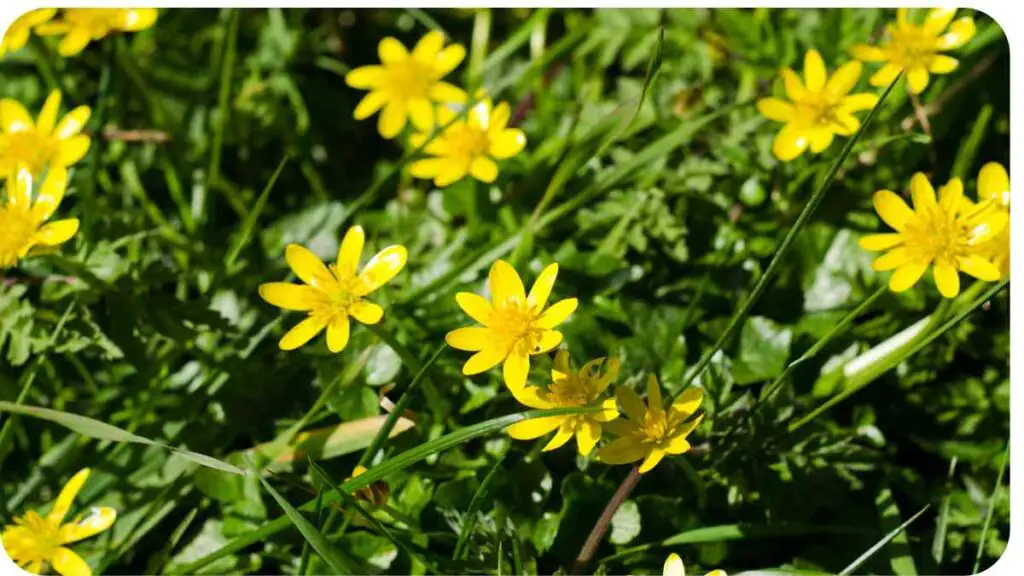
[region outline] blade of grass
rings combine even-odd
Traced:
[[[902,76],[902,72],[886,89],[857,131],[848,141],[832,165],[818,189],[814,192],[779,246],[769,264],[739,309],[733,316],[726,328],[711,348],[701,357],[696,365],[684,375],[682,389],[687,387],[706,369],[715,354],[725,346],[739,329],[747,316],[774,277],[781,263],[790,251],[797,236],[810,220],[835,178],[840,168],[881,108],[884,102]]]
[[[498,458],[475,492],[467,509],[453,554],[451,559],[455,560],[463,558],[466,552],[465,548],[469,537],[476,525],[476,518],[480,508],[483,503],[483,496],[486,492],[491,480],[500,468],[508,452],[507,450],[502,456]]]
[[[197,220],[204,221],[208,215],[209,205],[212,189],[217,186],[220,174],[220,165],[225,131],[230,115],[231,80],[235,67],[240,14],[240,10],[228,8],[228,16],[224,35],[224,55],[220,63],[220,77],[217,108],[218,112],[217,121],[214,125],[209,164],[207,175],[207,192],[205,198],[205,204]]]
[[[913,556],[906,532],[900,532],[891,541],[892,545],[888,547],[889,555],[889,563],[893,574],[904,576],[917,576],[918,572],[914,562]],[[901,514],[897,504],[894,499],[890,489],[885,486],[879,493],[875,500],[875,504],[879,514],[879,521],[883,530],[894,530],[899,524],[901,520]]]
[[[949,516],[952,492],[951,487],[953,477],[959,459],[955,456],[951,459],[946,481],[946,488],[947,492],[942,501],[939,515],[936,521],[936,528],[931,548],[932,558],[934,562],[934,569],[928,571],[931,573],[939,573],[943,558],[948,528]]]
[[[299,566],[296,572],[297,575],[304,576],[308,571],[312,550],[308,541],[304,541],[301,549]],[[315,509],[313,513],[317,521],[316,525],[319,530],[322,526],[322,502],[323,490],[318,491]]]
[[[978,547],[973,568],[973,573],[978,574],[986,546],[988,532],[990,528],[995,506],[1007,467],[1009,459],[1009,441],[1004,451],[1001,465],[994,488],[989,498]]]
[[[989,123],[993,115],[994,109],[990,104],[986,104],[982,108],[974,122],[967,138],[963,140],[955,158],[950,177],[965,179],[967,175],[967,171],[973,163],[979,147],[987,133]]]
[[[231,273],[235,261],[250,239],[259,217],[267,202],[270,193],[287,163],[289,159],[286,155],[281,161],[252,208],[248,213],[242,225],[240,233],[232,246],[227,253],[224,264],[224,270]]]
[[[534,9],[531,15],[499,46],[484,59],[479,70],[480,77],[503,64],[507,60],[519,49],[529,41],[538,22],[544,21],[551,12],[552,8],[545,7]]]
[[[903,532],[909,525],[915,521],[926,511],[930,508],[930,505],[926,505],[906,521],[896,528],[887,534],[878,542],[866,551],[840,572],[838,576],[846,576],[851,574],[865,562],[873,556],[887,544]]]

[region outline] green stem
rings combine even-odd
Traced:
[[[231,81],[237,49],[237,42],[240,14],[238,10],[231,9],[226,26],[224,47],[225,53],[221,62],[217,120],[213,127],[213,134],[207,180],[205,203],[199,221],[206,219],[213,188],[218,185],[222,151],[225,129],[229,121],[230,111],[229,101],[231,93]]]
[[[482,78],[483,66],[487,53],[492,25],[492,12],[490,8],[478,8],[475,12],[474,22],[471,40],[470,57],[468,68],[467,89],[470,94],[475,94],[476,90],[480,85]]]
[[[1009,459],[1009,451],[1010,447],[1008,442],[1003,454],[1001,466],[996,481],[994,488],[990,496],[987,507],[973,569],[973,574],[978,574],[986,546],[988,532],[990,528],[995,506],[1007,467]]]

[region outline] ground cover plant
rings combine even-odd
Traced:
[[[6,553],[27,570],[41,573],[496,574],[978,573],[1000,558],[1009,534],[1009,306],[1008,45],[998,22],[968,9],[563,9],[338,9],[40,9],[21,16],[3,37],[0,68],[0,535]]]

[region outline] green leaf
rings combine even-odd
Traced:
[[[609,537],[609,541],[618,545],[627,544],[633,540],[640,534],[641,528],[641,518],[638,506],[636,502],[632,500],[628,500],[621,505],[612,517],[611,522],[611,531]]]
[[[747,320],[741,333],[740,352],[732,367],[732,373],[737,384],[747,384],[779,376],[785,368],[788,360],[792,334],[791,330],[763,317],[752,317]]]
[[[851,574],[865,562],[873,556],[891,541],[901,534],[905,529],[925,512],[931,506],[925,506],[910,518],[885,535],[882,539],[866,551],[849,565],[840,572],[838,576],[845,576]]]

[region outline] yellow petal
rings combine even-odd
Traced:
[[[473,375],[481,373],[490,369],[499,364],[506,358],[507,354],[505,350],[495,347],[488,347],[478,352],[469,358],[463,367],[463,375]]]
[[[940,293],[946,298],[954,298],[960,293],[960,282],[957,268],[949,264],[941,263],[936,263],[933,273],[935,283]]]
[[[553,363],[552,373],[552,377],[555,382],[568,378],[571,372],[570,357],[569,352],[564,349],[558,351]],[[533,292],[538,286],[535,284],[530,296],[531,299],[533,296]]]
[[[321,299],[320,293],[312,287],[281,282],[262,284],[259,288],[259,295],[267,302],[282,309],[298,311],[310,311]]]
[[[599,441],[601,436],[602,428],[600,424],[594,421],[588,419],[583,421],[578,428],[576,432],[577,447],[579,452],[582,456],[588,456]]]
[[[535,418],[515,423],[506,428],[506,432],[513,438],[519,440],[529,440],[541,437],[546,434],[559,427],[563,421],[568,417],[565,416],[552,416],[548,417]]]
[[[8,183],[8,205],[22,207],[27,210],[31,208],[33,185],[34,178],[31,171],[21,164],[18,168],[13,180],[13,186]]]
[[[923,30],[932,36],[936,36],[945,30],[955,16],[957,9],[955,8],[941,7],[943,8],[934,8],[930,10],[923,24]]]
[[[676,554],[672,552],[666,560],[663,569],[663,576],[686,576],[685,569],[682,559]]]
[[[605,464],[614,465],[630,463],[644,458],[648,453],[647,447],[631,437],[625,437],[616,439],[598,450],[596,456],[597,460]]]
[[[820,153],[829,147],[834,139],[834,135],[832,131],[826,128],[819,128],[809,131],[810,146],[812,153]]]
[[[875,107],[879,99],[878,95],[870,93],[857,93],[843,98],[839,105],[840,109],[846,112],[855,112],[863,110],[869,110]]]
[[[347,73],[345,77],[346,84],[353,88],[362,89],[369,89],[377,87],[385,77],[385,70],[382,66],[374,65],[369,66],[365,66],[354,69]]]
[[[912,94],[920,94],[927,86],[929,82],[929,73],[927,69],[921,66],[916,66],[907,70],[907,82],[909,90]]]
[[[348,311],[349,315],[364,325],[373,325],[378,323],[382,319],[383,313],[383,309],[377,304],[363,300],[358,300],[351,305]]]
[[[405,247],[400,245],[394,245],[381,250],[372,258],[367,263],[358,276],[358,286],[355,291],[357,295],[362,296],[374,291],[395,277],[405,266],[407,259],[407,251]]]
[[[436,30],[432,30],[422,37],[417,43],[413,50],[413,57],[423,63],[429,64],[436,59],[444,44],[444,34]]]
[[[994,162],[989,162],[983,166],[979,173],[977,185],[978,189],[978,197],[982,200],[994,200],[1003,206],[1008,208],[1010,204],[1010,195],[1009,197],[1010,184],[1008,175],[1005,169],[1001,164]]]
[[[957,263],[960,270],[969,275],[980,280],[990,282],[999,280],[1001,275],[999,269],[988,260],[977,254],[973,254],[965,257],[959,258]]]
[[[463,60],[466,54],[465,48],[459,44],[453,44],[441,50],[434,62],[434,67],[438,77],[443,77],[456,68]]]
[[[549,451],[554,450],[562,446],[572,438],[574,433],[574,428],[570,419],[565,419],[560,426],[554,437],[544,446],[543,451]]]
[[[803,98],[806,91],[798,75],[791,68],[784,68],[780,70],[780,74],[783,80],[786,94],[790,100],[796,102]]]
[[[77,232],[79,228],[79,220],[75,218],[71,218],[52,222],[44,225],[33,235],[33,243],[45,246],[55,246],[63,243],[71,239]]]
[[[557,302],[549,307],[545,311],[536,321],[536,326],[547,329],[551,329],[565,321],[576,309],[579,301],[575,298],[568,298]]]
[[[399,135],[405,126],[407,119],[407,107],[404,101],[389,101],[378,118],[378,131],[385,139],[392,139]]]
[[[757,101],[756,106],[757,110],[764,116],[772,120],[783,122],[789,122],[794,116],[794,108],[792,104],[778,98],[765,98]]]
[[[89,515],[83,519],[75,522],[63,525],[60,529],[60,534],[62,543],[67,544],[79,541],[90,537],[106,530],[113,524],[116,519],[117,514],[115,509],[108,507],[93,507],[90,511]]]
[[[465,92],[461,89],[447,82],[436,82],[430,89],[428,95],[432,101],[445,104],[461,104],[466,102],[468,98]],[[440,124],[447,124],[450,120],[445,120],[441,119]]]
[[[445,163],[445,160],[436,158],[429,158],[416,161],[411,164],[409,168],[410,174],[416,178],[429,179],[435,179],[440,173]]]
[[[963,191],[963,186],[962,181],[958,178],[952,178],[946,185],[940,188],[939,193],[939,204],[948,211],[955,212],[961,206],[961,202],[964,196]]]
[[[902,234],[888,233],[886,234],[875,234],[862,237],[859,242],[860,247],[866,250],[873,251],[880,251],[889,249],[904,242]]]
[[[91,114],[91,109],[87,106],[79,106],[64,116],[54,129],[54,137],[61,140],[70,138],[79,134],[85,126]]]
[[[498,134],[507,131],[506,128],[511,116],[511,109],[508,103],[502,102],[493,109],[490,115],[488,126],[488,132],[491,134]]]
[[[860,77],[862,72],[862,64],[857,61],[851,61],[839,67],[831,78],[827,82],[826,88],[827,92],[835,97],[839,97],[844,96],[850,92],[856,84]]]
[[[675,443],[675,440],[689,436],[703,421],[704,414],[676,426],[672,431],[672,440],[666,450],[677,450],[681,453],[689,449],[689,444]],[[676,452],[668,452],[671,453],[678,453]]]
[[[516,155],[524,149],[526,145],[526,138],[524,133],[518,129],[507,129],[501,131],[491,138],[488,153],[493,157],[497,159],[507,159]]]
[[[805,54],[804,63],[804,79],[808,91],[815,92],[819,92],[823,90],[826,84],[827,74],[826,68],[823,59],[816,50],[812,49]]]
[[[493,334],[489,329],[481,327],[464,327],[452,331],[447,334],[445,339],[448,345],[460,350],[477,352],[484,349],[493,339]]]
[[[956,69],[959,63],[957,59],[949,56],[939,54],[934,56],[928,66],[928,72],[936,74],[946,74],[951,72]]]
[[[40,222],[49,219],[62,201],[66,190],[68,178],[67,170],[58,166],[51,166],[32,207],[33,217]]]
[[[636,422],[643,422],[647,409],[639,395],[627,386],[620,386],[616,388],[616,396],[619,404],[630,419]]]
[[[283,350],[288,351],[294,350],[305,344],[325,328],[327,322],[323,319],[318,317],[309,317],[298,324],[283,336],[279,343],[279,347]]]
[[[332,320],[327,326],[327,342],[328,348],[331,352],[336,353],[341,352],[346,346],[349,340],[350,332],[350,322],[347,315],[339,315]]]
[[[665,452],[674,455],[682,454],[688,451],[692,447],[684,434],[673,438],[665,447]]]
[[[486,183],[491,183],[495,181],[498,175],[498,167],[496,163],[489,158],[481,156],[474,159],[470,165],[470,174],[479,181]]]
[[[665,452],[658,448],[654,448],[648,453],[638,471],[642,474],[647,472],[654,468],[663,458],[665,456]]]
[[[809,146],[810,142],[805,131],[791,124],[788,124],[779,131],[774,140],[772,150],[775,157],[782,161],[790,161],[797,157]]]
[[[897,231],[901,231],[905,228],[907,221],[914,217],[914,213],[906,203],[900,196],[889,190],[879,190],[873,196],[873,202],[876,211],[884,222],[893,229]]]
[[[418,98],[408,101],[408,110],[409,116],[415,128],[424,132],[428,132],[433,129],[435,123],[433,103],[425,98]]]
[[[287,262],[293,271],[304,283],[315,288],[325,289],[332,289],[337,285],[333,276],[321,260],[309,250],[302,246],[295,244],[286,245],[285,257]]]
[[[353,114],[354,119],[361,120],[368,118],[377,112],[387,104],[388,99],[384,92],[374,90],[364,96],[356,107]]]
[[[365,233],[361,226],[353,226],[346,233],[339,248],[336,265],[339,272],[342,277],[354,277],[358,270],[358,266],[365,241]]]
[[[525,303],[526,299],[525,289],[520,277],[513,267],[503,260],[498,259],[492,266],[489,273],[489,287],[491,294],[491,301],[494,307],[502,307],[511,302],[518,303]]]
[[[536,386],[526,386],[521,389],[510,390],[517,401],[526,406],[538,409],[548,409],[558,407],[547,399],[547,392]]]
[[[912,200],[915,212],[935,207],[937,203],[935,191],[932,185],[926,176],[922,173],[918,172],[913,175],[910,186]]]
[[[672,416],[678,419],[685,419],[696,412],[699,408],[703,400],[704,391],[700,388],[691,386],[685,389],[674,401],[671,408]]]
[[[540,340],[535,349],[530,351],[531,354],[539,354],[548,352],[559,345],[563,339],[563,333],[553,330],[549,330],[542,333]]]
[[[546,305],[556,279],[559,267],[557,263],[552,263],[546,267],[536,279],[527,297],[527,302],[532,309],[536,311],[542,310]]]
[[[23,105],[13,99],[5,98],[0,101],[0,130],[10,133],[34,129],[34,124],[30,115]]]
[[[438,173],[434,180],[435,186],[442,188],[446,187],[464,178],[469,171],[470,163],[468,159],[446,158],[440,161],[438,169]]]
[[[894,292],[902,292],[914,286],[924,273],[927,267],[927,263],[908,263],[896,269],[889,281],[889,288]]]
[[[503,369],[504,380],[507,387],[512,390],[518,390],[525,387],[530,365],[529,355],[513,351],[507,357],[504,362]]]
[[[57,121],[61,100],[61,94],[59,90],[52,90],[46,99],[37,119],[37,127],[38,132],[44,135],[50,135],[53,131]]]
[[[657,379],[653,374],[649,374],[647,384],[648,407],[650,411],[659,412],[663,410],[661,391]]]
[[[92,39],[90,31],[86,28],[77,26],[71,28],[62,38],[58,46],[58,51],[61,56],[67,57],[74,56],[82,52]]]
[[[935,45],[935,49],[942,51],[955,49],[961,47],[973,38],[976,32],[976,26],[972,17],[964,17],[957,20],[951,24],[946,34],[942,35]]]
[[[62,523],[66,515],[78,493],[87,480],[91,472],[90,468],[84,468],[75,474],[62,488],[51,510],[47,515],[47,519],[52,522],[58,524]]]
[[[905,247],[901,246],[893,249],[884,255],[876,259],[872,263],[872,268],[877,271],[886,271],[893,270],[905,265],[909,264],[912,260],[909,253]]]
[[[66,167],[76,163],[82,159],[88,151],[91,143],[89,137],[85,135],[77,135],[62,141],[58,146],[57,151],[53,158],[53,162],[58,165]]]
[[[887,63],[870,77],[869,82],[872,86],[880,87],[890,85],[899,75],[902,70],[901,67],[891,63]]]
[[[869,62],[874,62],[887,60],[885,53],[877,47],[866,44],[859,44],[852,47],[850,51],[852,56],[858,60]]]
[[[386,37],[378,44],[378,53],[380,61],[385,64],[396,64],[405,61],[409,56],[408,52],[403,44],[393,37]]]
[[[487,325],[493,310],[491,303],[481,296],[473,293],[465,292],[458,292],[455,297],[457,303],[472,319],[483,325]]]
[[[154,8],[141,8],[139,9],[125,9],[120,12],[121,20],[118,27],[124,31],[134,32],[143,30],[152,26],[157,19],[158,14],[158,10]]]
[[[69,549],[64,547],[60,547],[55,550],[51,558],[49,559],[53,569],[63,576],[91,576],[92,572],[88,564],[76,553]]]

